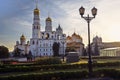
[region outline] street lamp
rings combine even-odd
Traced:
[[[65,56],[64,51],[64,46],[65,42],[64,41],[62,42],[63,46],[63,53],[62,58],[63,56],[63,62],[64,60],[64,54]]]
[[[91,52],[90,39],[90,21],[95,18],[95,17],[97,13],[97,9],[95,8],[96,7],[92,8],[91,12],[92,12],[93,17],[89,17],[89,13],[87,16],[83,16],[85,11],[85,8],[81,7],[79,10],[79,12],[82,18],[86,20],[88,24],[88,48],[89,58],[88,62],[89,72],[89,77],[92,77],[92,63]]]

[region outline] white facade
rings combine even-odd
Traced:
[[[66,41],[66,36],[67,35],[63,34],[63,31],[61,27],[60,26],[59,24],[57,29],[56,27],[56,31],[52,31],[52,21],[50,17],[47,18],[45,22],[46,22],[45,31],[41,31],[40,28],[41,28],[40,23],[39,13],[39,9],[37,8],[35,9],[34,10],[34,16],[32,30],[32,38],[30,40],[30,50],[33,56],[53,56],[53,51],[52,47],[55,41],[56,42],[60,44],[59,53],[60,54],[65,54],[66,44],[65,39]]]
[[[26,45],[26,39],[24,35],[23,34],[20,38],[20,42],[18,41],[16,41],[16,45],[14,47],[14,51],[18,48],[19,49],[21,54],[26,55],[24,54],[29,54],[30,45],[29,44],[29,40]]]
[[[116,48],[111,48],[101,49],[100,52],[100,56],[120,56],[120,47],[114,47]]]

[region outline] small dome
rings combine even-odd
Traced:
[[[20,40],[26,40],[25,36],[23,34],[20,38]]]
[[[69,36],[67,36],[67,40],[71,40],[73,39]]]
[[[79,35],[77,35],[78,40],[79,39],[81,39],[83,38]]]
[[[50,17],[49,17],[45,19],[47,20],[45,21],[52,21]]]
[[[76,37],[77,37],[77,34],[75,32],[72,34],[72,38],[73,36]]]
[[[34,9],[34,14],[39,15],[39,9],[37,8]]]
[[[81,39],[83,38],[79,35],[78,35],[74,32],[72,35],[72,37],[75,37],[77,39]]]

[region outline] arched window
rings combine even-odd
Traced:
[[[52,38],[53,40],[53,35]]]
[[[38,46],[38,42],[37,40],[37,44]]]
[[[49,34],[48,32],[45,36],[46,40],[47,39],[49,38]]]
[[[40,46],[41,48],[41,43]]]
[[[39,29],[39,26],[37,26],[37,29]]]
[[[32,44],[34,45],[35,42],[33,40]]]

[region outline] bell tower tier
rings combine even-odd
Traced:
[[[36,5],[36,8],[34,10],[34,15],[32,28],[32,38],[40,38],[40,21],[39,14],[39,10]]]
[[[48,15],[48,18],[46,18],[46,24],[45,31],[48,32],[52,32],[52,21],[50,17]]]

